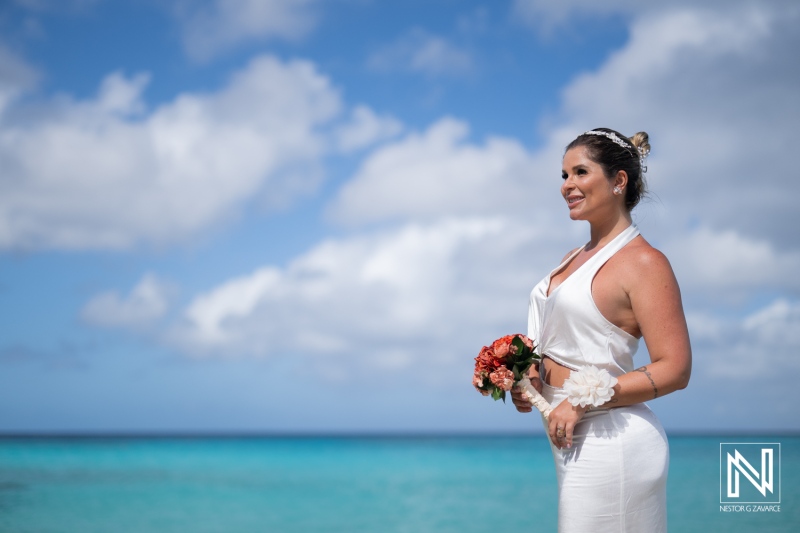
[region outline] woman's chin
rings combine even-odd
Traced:
[[[572,209],[571,211],[570,209],[569,215],[572,220],[581,220],[584,218],[582,218],[580,210],[576,209]]]

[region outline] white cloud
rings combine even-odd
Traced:
[[[194,342],[216,344],[224,343],[230,340],[231,335],[225,331],[226,321],[247,318],[254,310],[259,301],[272,290],[277,289],[280,282],[280,271],[268,267],[260,269],[252,274],[227,281],[207,293],[196,297],[186,311],[186,316],[192,326],[192,335]]]
[[[374,52],[368,59],[368,66],[374,69],[387,71],[402,70],[422,73],[435,76],[444,75],[458,75],[470,72],[474,67],[472,58],[469,53],[442,37],[430,34],[422,29],[414,29],[396,41]]]
[[[755,378],[763,382],[771,380],[775,384],[782,378],[795,375],[800,368],[800,359],[796,356],[800,350],[800,301],[778,298],[765,306],[740,319],[717,320],[716,336],[711,337],[700,334],[695,350],[703,356],[709,377],[720,379],[731,379],[741,382],[748,382]]]
[[[707,87],[686,87],[686,80],[678,75],[682,69],[695,70],[695,65],[709,65],[717,69],[726,65],[726,58],[737,57],[741,60],[752,60],[751,48],[764,46],[769,37],[774,15],[768,11],[753,8],[723,12],[709,12],[689,9],[670,11],[639,18],[632,24],[629,42],[596,71],[582,75],[569,85],[564,94],[565,111],[574,117],[588,111],[594,117],[605,108],[586,98],[590,94],[600,97],[604,104],[612,106],[611,112],[620,113],[623,120],[628,121],[642,112],[653,113],[652,102],[659,97],[666,96],[676,88],[693,90],[694,99],[708,100],[717,95],[707,94]],[[691,110],[700,107],[693,99],[683,99],[689,95],[681,94],[680,102]],[[722,72],[706,72],[704,80],[710,82]]]
[[[338,142],[339,149],[344,152],[348,152],[363,148],[372,144],[395,136],[401,132],[403,128],[401,121],[389,116],[380,116],[364,105],[359,105],[352,110],[350,121],[344,124],[335,132]]]
[[[462,121],[446,118],[438,121],[421,134],[413,132],[399,140],[380,147],[367,157],[352,179],[344,185],[330,207],[330,215],[338,221],[350,224],[399,219],[433,219],[451,215],[489,214],[493,215],[525,210],[539,195],[558,202],[559,181],[541,179],[529,153],[518,141],[507,138],[489,137],[482,146],[467,142],[468,125]],[[552,175],[557,176],[557,158]]]
[[[747,355],[747,367],[753,374],[776,378],[789,375],[795,376],[800,367],[800,361],[797,356],[800,351],[800,302],[780,298],[763,308],[747,316],[742,322],[742,337],[738,349]]]
[[[247,200],[266,191],[270,198],[285,198],[313,189],[320,173],[311,171],[329,142],[319,129],[340,113],[340,98],[327,79],[319,74],[311,63],[300,61],[284,63],[270,56],[256,57],[215,94],[185,93],[153,110],[148,110],[141,96],[148,79],[144,74],[128,78],[120,73],[110,74],[103,82],[96,98],[84,101],[57,100],[49,107],[17,118],[0,123],[0,166],[5,170],[0,180],[0,248],[127,248],[140,243],[166,244],[191,236],[236,214]]]
[[[768,241],[745,237],[733,230],[715,232],[705,227],[672,236],[663,246],[681,280],[689,290],[705,293],[737,293],[788,287],[800,291],[800,283],[795,274],[800,271],[800,252],[777,249]]]
[[[96,295],[87,302],[82,311],[82,318],[88,323],[105,327],[117,327],[138,329],[148,326],[165,315],[168,310],[170,287],[151,274],[146,274],[130,292],[127,296],[121,296],[117,291],[109,291]]]
[[[116,115],[123,117],[136,115],[145,111],[146,107],[141,98],[143,92],[151,79],[148,73],[140,73],[128,80],[121,72],[114,72],[106,77],[102,82],[97,94],[96,111],[102,115]]]
[[[179,3],[176,11],[183,28],[183,43],[190,57],[199,61],[206,61],[246,41],[270,38],[278,38],[286,40],[296,40],[306,35],[316,23],[315,0],[185,0]]]
[[[645,14],[649,12],[658,12],[667,9],[686,7],[697,9],[711,9],[717,6],[730,6],[733,2],[729,0],[704,0],[701,7],[696,0],[669,0],[669,2],[643,2],[639,0],[610,0],[599,2],[592,0],[562,0],[558,2],[547,0],[514,0],[511,9],[512,16],[516,19],[546,35],[550,35],[556,29],[568,26],[571,21],[577,17],[585,18],[606,15],[625,15],[629,16]]]
[[[433,364],[454,359],[455,355],[478,349],[485,338],[511,327],[523,328],[526,305],[527,268],[521,274],[518,265],[538,262],[528,245],[537,233],[501,218],[474,218],[466,219],[446,219],[430,225],[413,224],[371,235],[322,242],[283,268],[267,267],[228,281],[194,298],[185,310],[183,323],[174,325],[169,340],[187,352],[201,354],[258,355],[302,357],[308,360],[333,357],[343,364],[387,364],[403,366],[413,361],[428,360]],[[487,278],[486,272],[498,274]]]

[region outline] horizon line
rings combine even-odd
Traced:
[[[0,431],[0,440],[47,439],[212,439],[243,439],[330,438],[499,438],[546,437],[544,431],[437,431],[415,430],[387,430],[379,431],[349,430],[335,431],[307,430],[277,431],[253,430],[119,430],[19,431]],[[679,430],[667,431],[667,437],[800,437],[800,430],[773,429],[769,430],[732,429],[728,430]]]

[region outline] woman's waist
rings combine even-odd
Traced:
[[[570,376],[573,371],[579,370],[581,361],[574,360],[570,361],[548,355],[543,355],[541,359],[539,370],[540,378],[542,382],[550,386],[558,388],[562,387],[564,383]]]
[[[612,376],[617,378],[633,369],[632,360],[627,365],[629,368],[622,367],[618,361],[610,359],[591,361],[579,356],[568,356],[566,357],[547,353],[542,355],[539,365],[539,376],[543,383],[547,384],[556,388],[561,388],[566,380],[569,378],[573,371],[579,371],[584,367],[591,365],[599,369],[607,371]]]
[[[590,411],[586,412],[578,423],[582,424],[614,415],[615,419],[625,420],[631,417],[638,418],[643,418],[648,420],[656,425],[661,426],[654,413],[645,403],[637,403],[629,405],[617,407],[613,407],[614,403],[608,403],[597,407],[593,407]],[[543,384],[541,395],[553,408],[557,407],[560,403],[567,399],[567,393],[563,388],[555,387],[545,384]]]
[[[539,365],[539,376],[543,383],[558,388],[563,387],[564,382],[568,379],[573,371],[579,371],[582,367],[588,365],[582,357],[573,355],[569,356],[552,355],[547,353],[542,355]]]
[[[611,410],[622,412],[628,411],[633,412],[641,412],[652,413],[651,409],[644,403],[637,403],[625,406],[618,407],[614,407],[612,402],[593,408],[584,415],[583,419],[600,414],[607,413]],[[543,382],[541,394],[544,399],[554,408],[567,399],[568,395],[567,391],[562,387],[556,387]]]

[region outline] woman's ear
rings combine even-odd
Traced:
[[[614,188],[618,187],[624,191],[627,184],[628,178],[627,173],[623,170],[619,170],[616,175],[614,179]]]

